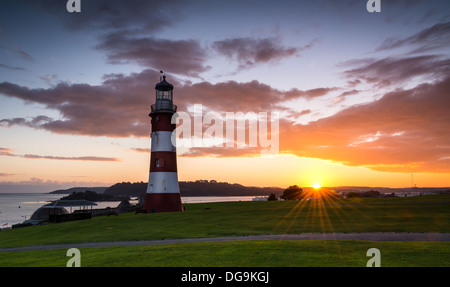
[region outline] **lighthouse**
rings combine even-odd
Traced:
[[[149,179],[144,206],[144,210],[148,213],[183,211],[178,181],[176,151],[175,142],[172,143],[172,134],[175,129],[175,124],[171,123],[172,116],[177,111],[177,106],[173,104],[173,85],[167,82],[165,73],[160,81],[155,87],[156,93],[156,100],[155,104],[151,105],[151,111],[149,115],[151,118],[151,153]]]

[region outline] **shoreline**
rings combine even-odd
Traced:
[[[3,195],[4,201],[3,207],[0,200],[0,231],[11,229],[12,225],[18,224],[22,223],[28,219],[30,219],[34,212],[44,205],[52,201],[60,199],[66,195],[61,194],[41,193],[0,193],[0,199]],[[198,203],[221,202],[221,200],[228,202],[229,201],[244,201],[244,199],[251,201],[253,196],[190,196],[182,198],[183,204]],[[97,205],[95,209],[99,209],[109,207],[113,208],[119,205],[120,201],[96,201]],[[131,198],[130,202],[136,201]],[[7,197],[11,197],[11,199],[4,199]]]

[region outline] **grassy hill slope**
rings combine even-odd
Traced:
[[[0,248],[35,245],[86,242],[228,236],[255,234],[290,234],[308,232],[450,232],[450,195],[434,195],[406,198],[352,199],[336,199],[332,201],[240,202],[189,204],[184,213],[138,214],[131,213],[108,217],[99,217],[88,220],[24,228],[0,232]],[[252,266],[365,266],[368,259],[365,252],[374,246],[382,251],[382,266],[450,266],[450,242],[382,242],[343,240],[287,241],[272,240],[189,243],[120,247],[81,248],[81,266]],[[65,266],[68,258],[64,249],[0,253],[0,266]]]
[[[0,248],[62,243],[136,240],[207,237],[259,234],[287,234],[320,232],[450,232],[450,195],[432,195],[410,198],[348,199],[336,199],[332,201],[313,200],[309,201],[258,202],[238,202],[187,204],[185,213],[136,214],[131,213],[108,217],[96,217],[89,220],[22,228],[8,231],[0,232]]]

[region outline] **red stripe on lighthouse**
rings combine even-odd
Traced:
[[[183,211],[183,207],[182,205],[180,193],[147,193],[145,200],[144,209],[149,213],[168,212],[172,212]]]
[[[152,115],[151,120],[152,128],[152,132],[161,131],[174,131],[176,127],[176,125],[171,123],[172,115],[174,114],[168,113],[156,113]]]
[[[162,152],[152,152],[151,155],[151,161],[150,172],[177,172],[177,166],[176,153],[174,152],[166,152],[160,151]]]

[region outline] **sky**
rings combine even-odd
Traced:
[[[381,12],[368,12],[366,0],[313,1],[267,0],[214,1],[80,0],[81,12],[68,13],[66,0],[0,0],[0,192],[43,192],[76,186],[108,186],[118,182],[148,181],[151,141],[150,105],[155,101],[155,84],[159,82],[162,69],[174,87],[174,101],[180,114],[199,115],[197,107],[201,105],[205,123],[200,129],[204,144],[178,147],[178,175],[181,182],[205,179],[255,186],[327,186],[446,187],[450,185],[450,1],[380,0]],[[276,152],[264,153],[265,148],[259,140],[257,146],[250,146],[250,139],[226,147],[223,133],[205,133],[215,123],[225,123],[225,113],[268,114],[271,139],[276,140]],[[215,115],[215,121],[206,121],[207,113]],[[249,138],[250,123],[245,126]],[[261,125],[255,134],[261,136]]]

